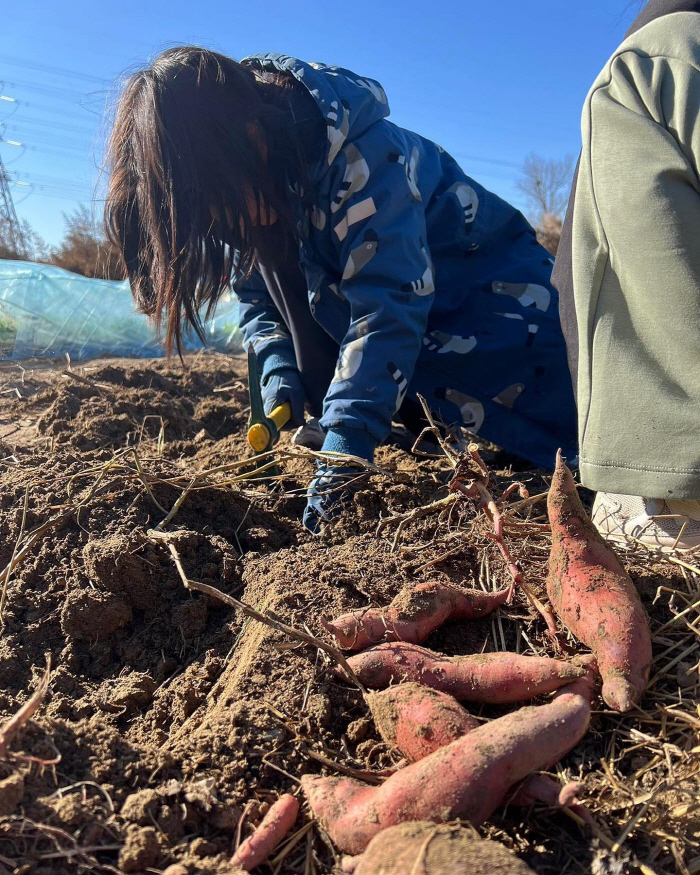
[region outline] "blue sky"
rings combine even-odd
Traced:
[[[90,0],[25,0],[4,17],[0,38],[0,97],[0,115],[0,152],[12,177],[17,210],[49,243],[57,243],[63,232],[62,213],[98,198],[103,139],[108,123],[107,105],[114,99],[119,75],[140,65],[159,50],[175,43],[200,43],[237,58],[261,51],[279,51],[309,60],[336,63],[380,80],[387,91],[394,121],[431,138],[455,155],[469,175],[524,208],[515,186],[519,166],[530,152],[553,158],[578,153],[580,110],[587,90],[610,53],[620,41],[639,4],[634,0],[544,0],[537,2],[454,0],[356,0],[352,3],[316,0],[211,1],[185,4],[174,0],[124,0],[107,4]]]

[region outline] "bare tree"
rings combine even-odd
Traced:
[[[517,187],[527,198],[534,213],[539,217],[546,214],[562,219],[566,210],[573,173],[574,161],[570,155],[560,160],[547,159],[532,153],[525,159]]]
[[[518,188],[526,197],[533,214],[539,240],[552,254],[556,254],[573,176],[574,160],[570,155],[560,160],[547,159],[532,153],[525,159],[520,177],[516,183]]]

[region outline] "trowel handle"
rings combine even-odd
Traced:
[[[270,445],[272,437],[270,428],[264,423],[256,423],[248,429],[248,441],[253,450],[258,453],[264,452]],[[285,402],[274,409],[267,419],[271,421],[279,432],[291,418],[291,406],[289,402]]]
[[[285,402],[274,409],[271,413],[269,417],[275,424],[278,430],[281,430],[291,418],[291,406],[289,402]]]

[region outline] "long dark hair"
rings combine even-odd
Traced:
[[[257,81],[252,70],[227,57],[205,49],[187,46],[164,51],[148,68],[131,75],[121,94],[108,149],[109,184],[105,210],[106,234],[122,253],[132,292],[141,310],[161,325],[165,315],[165,339],[168,352],[181,349],[182,329],[188,324],[203,338],[200,310],[205,304],[209,315],[233,276],[247,276],[257,261],[273,265],[276,255],[296,236],[296,224],[288,184],[290,180],[305,181],[305,163],[285,112],[264,97],[267,85]],[[277,215],[275,223],[263,227],[249,213],[248,200],[253,193],[259,212]]]

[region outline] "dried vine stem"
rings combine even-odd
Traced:
[[[199,591],[223,602],[231,607],[238,609],[245,615],[287,635],[292,638],[322,650],[340,666],[350,679],[364,695],[367,691],[359,680],[343,655],[338,649],[324,641],[298,629],[286,623],[269,611],[262,613],[232,596],[225,594],[215,587],[188,578],[184,570],[179,554],[175,545],[172,541],[174,535],[154,530],[149,530],[148,537],[155,542],[164,542],[168,547],[181,580],[187,589]]]
[[[456,493],[477,501],[477,507],[483,511],[492,524],[493,530],[492,536],[505,562],[512,581],[509,601],[511,601],[516,584],[524,592],[531,605],[543,618],[547,626],[549,636],[558,647],[558,633],[556,621],[551,610],[538,599],[524,580],[522,573],[514,561],[503,535],[503,518],[495,500],[488,489],[488,483],[491,476],[490,471],[481,457],[477,444],[470,443],[466,453],[456,453],[440,432],[424,397],[418,396],[429,425],[423,432],[434,434],[455,473],[449,487],[451,494]],[[521,494],[523,499],[527,498],[523,487]]]
[[[446,497],[435,501],[427,505],[416,507],[407,512],[386,517],[380,520],[375,533],[379,535],[384,528],[390,525],[397,524],[391,549],[391,553],[397,551],[400,537],[405,527],[411,522],[429,515],[437,510],[443,510],[456,502],[457,498],[456,494],[451,494]]]

